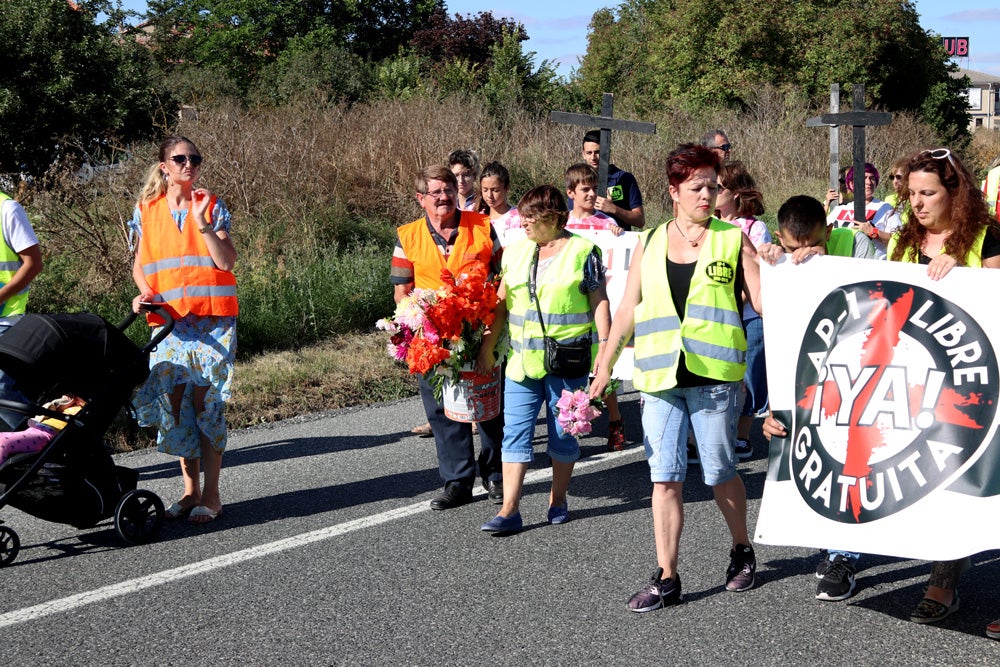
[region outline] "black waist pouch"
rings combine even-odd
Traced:
[[[583,337],[569,342],[561,343],[550,337],[544,335],[544,346],[545,350],[544,367],[547,373],[558,377],[569,378],[576,378],[588,375],[591,368],[591,351],[592,347],[590,337]]]

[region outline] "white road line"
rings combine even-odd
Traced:
[[[145,576],[91,590],[0,615],[0,629],[55,614],[69,611],[91,604],[135,593],[149,588],[174,582],[186,578],[307,545],[392,521],[430,510],[428,502],[424,500],[414,504],[276,541]],[[625,457],[643,451],[635,448],[620,452],[598,454],[579,461],[576,466],[577,470],[595,465],[611,459]],[[534,483],[551,477],[551,469],[547,468],[530,472],[526,475],[525,484]]]

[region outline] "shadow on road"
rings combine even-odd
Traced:
[[[232,449],[224,454],[223,469],[239,466],[274,462],[327,454],[355,449],[368,449],[396,443],[415,436],[407,431],[377,436],[339,436],[293,439],[284,439]],[[176,459],[157,464],[136,468],[143,480],[180,477],[179,465]]]

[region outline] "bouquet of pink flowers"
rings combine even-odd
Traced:
[[[592,421],[602,414],[601,409],[606,407],[603,398],[597,399],[591,399],[588,393],[583,389],[579,389],[572,392],[564,389],[556,405],[557,410],[556,421],[566,433],[575,437],[587,435],[592,431]],[[602,395],[606,396],[615,391],[622,383],[616,379],[612,381]]]

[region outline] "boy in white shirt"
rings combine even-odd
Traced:
[[[573,203],[566,229],[573,230],[608,230],[618,237],[625,231],[612,218],[596,210],[595,205],[597,197],[596,190],[598,174],[588,163],[578,163],[569,167],[565,173],[566,189],[567,196]]]

